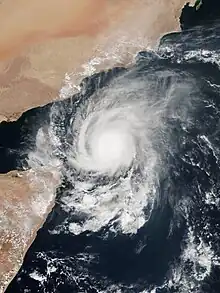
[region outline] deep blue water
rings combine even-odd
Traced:
[[[35,139],[38,129],[50,124],[50,112],[53,107],[61,108],[64,116],[63,127],[57,130],[63,144],[60,148],[65,149],[69,134],[68,126],[77,108],[87,100],[100,88],[105,88],[117,77],[126,73],[130,81],[141,77],[146,83],[150,80],[160,99],[160,92],[166,93],[170,90],[173,80],[170,76],[161,73],[172,72],[179,87],[177,91],[184,98],[176,106],[176,111],[186,118],[187,123],[168,112],[163,116],[166,133],[158,133],[159,142],[155,147],[156,151],[163,149],[161,160],[167,171],[160,174],[157,189],[158,200],[161,204],[155,206],[148,221],[133,235],[110,233],[108,225],[97,232],[86,231],[76,236],[64,229],[58,234],[50,233],[68,219],[80,221],[74,214],[69,214],[62,209],[60,203],[63,194],[69,190],[71,183],[64,175],[62,186],[57,189],[56,204],[27,253],[22,266],[17,275],[11,283],[6,292],[11,293],[48,292],[138,292],[153,292],[158,293],[185,292],[181,280],[168,286],[167,281],[172,278],[170,268],[175,264],[183,269],[182,275],[190,279],[196,279],[192,267],[195,263],[189,259],[182,263],[181,256],[189,240],[187,236],[188,227],[193,227],[195,242],[199,244],[201,239],[211,250],[216,260],[220,255],[220,206],[206,201],[204,196],[212,191],[216,198],[219,194],[220,182],[220,134],[220,79],[218,59],[220,55],[220,25],[216,22],[212,23],[209,19],[216,19],[216,15],[210,12],[205,26],[197,27],[179,33],[169,34],[162,38],[157,52],[140,52],[136,59],[136,63],[131,69],[117,68],[96,74],[84,80],[82,92],[64,101],[28,111],[16,122],[0,124],[0,172],[4,173],[14,169],[28,168],[26,161],[29,152],[35,149]],[[213,259],[211,271],[204,279],[195,281],[195,287],[189,292],[220,293],[220,268]],[[190,10],[185,18],[184,28],[184,9],[181,20],[183,29],[205,22],[204,11],[197,12]],[[187,220],[184,215],[176,216],[176,207],[183,208],[184,199],[188,202],[192,202],[191,207],[187,212]],[[35,271],[47,278],[41,283],[29,275]],[[181,85],[187,83],[192,84],[187,93],[182,94]],[[178,222],[171,233],[169,227]],[[64,164],[66,164],[66,158],[62,157]],[[198,271],[206,269],[201,266]],[[54,272],[49,273],[52,267]],[[190,13],[194,15],[192,20]]]

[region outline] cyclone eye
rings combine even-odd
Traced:
[[[117,168],[128,166],[131,164],[134,154],[134,147],[132,138],[130,134],[126,133],[126,130],[122,129],[112,128],[114,129],[107,129],[102,131],[92,142],[92,152],[95,162],[104,168],[110,170],[114,170],[112,169]]]

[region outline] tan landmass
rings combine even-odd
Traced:
[[[89,63],[95,71],[117,65],[128,65],[132,60],[135,52],[155,45],[160,36],[167,32],[179,29],[178,19],[182,8],[187,0],[79,0],[6,0],[0,2],[0,25],[1,29],[0,44],[0,121],[16,119],[26,110],[49,102],[59,97],[59,91],[64,83],[65,73],[70,73],[70,81],[77,84],[83,76],[85,69],[82,65]],[[54,189],[59,180],[53,176],[52,171],[45,173],[40,171],[37,175],[38,181],[34,183],[31,179],[33,170],[22,174],[21,178],[14,172],[0,176],[0,292],[3,292],[21,265],[25,253],[35,237],[36,233],[54,204]],[[44,210],[36,209],[36,202],[43,202]],[[38,188],[47,184],[50,191]],[[44,185],[41,180],[45,180]]]
[[[48,171],[42,170],[37,173],[30,171],[20,173],[16,171],[12,171],[5,175],[0,175],[0,241],[0,292],[3,292],[22,264],[24,255],[36,236],[36,232],[43,223],[46,217],[51,210],[54,204],[54,197],[55,189],[59,182],[59,179],[55,173]]]
[[[82,64],[86,64],[94,56],[103,58],[105,52],[109,52],[109,60],[103,60],[97,69],[109,67],[121,63],[127,63],[132,59],[134,53],[155,43],[164,33],[179,29],[178,19],[180,11],[186,0],[111,0],[43,0],[5,0],[0,6],[0,25],[1,29],[0,46],[0,114],[9,119],[15,119],[26,110],[46,103],[58,97],[61,86],[66,72],[75,73],[73,82],[79,81],[82,77],[76,74],[83,71]],[[115,54],[111,59],[112,50]],[[43,16],[39,13],[44,10]]]

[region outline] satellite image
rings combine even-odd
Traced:
[[[178,0],[144,0],[118,1],[92,0],[75,1],[71,0],[17,1],[5,0],[0,3],[0,25],[2,29],[0,42],[0,293],[216,293],[220,292],[220,73],[220,2],[212,0],[200,0],[189,2]]]

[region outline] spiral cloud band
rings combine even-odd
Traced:
[[[187,74],[179,74],[174,70],[158,70],[157,75],[153,75],[149,65],[148,72],[141,68],[125,71],[119,68],[113,79],[111,71],[104,73],[102,77],[95,81],[95,85],[88,82],[81,85],[81,92],[74,99],[70,99],[64,103],[54,104],[51,117],[51,124],[48,132],[50,136],[52,151],[47,151],[46,157],[48,161],[48,152],[64,161],[63,172],[71,187],[61,200],[63,208],[74,215],[74,221],[69,224],[69,230],[75,234],[81,233],[86,230],[97,231],[108,224],[112,230],[119,230],[125,233],[134,233],[145,223],[155,205],[158,201],[158,179],[165,172],[166,166],[162,163],[166,156],[169,131],[166,123],[167,119],[173,119],[188,123],[187,113],[191,106],[192,96],[195,97],[196,87],[192,78],[188,78]]]

